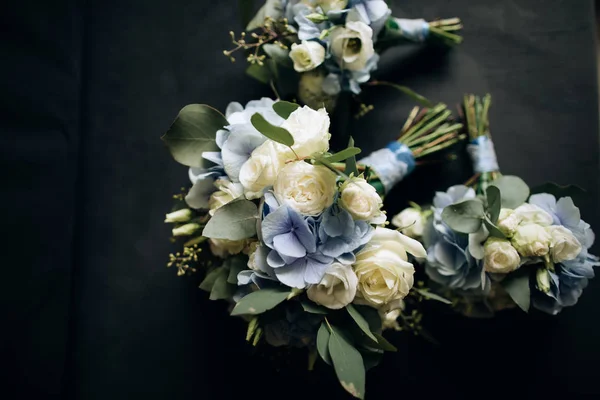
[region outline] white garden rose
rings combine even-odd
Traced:
[[[550,234],[551,238],[550,253],[552,259],[555,263],[559,263],[563,261],[573,260],[578,256],[582,249],[582,245],[573,234],[571,231],[563,226],[550,226],[545,228]]]
[[[316,303],[331,309],[340,309],[351,303],[354,299],[357,291],[358,279],[351,266],[342,264],[335,261],[326,271],[325,274],[319,284],[310,286],[307,291],[308,298]]]
[[[328,13],[330,11],[337,11],[344,10],[348,4],[348,0],[317,0],[317,5],[320,6],[324,13]]]
[[[344,27],[337,27],[331,31],[330,37],[331,43],[331,53],[333,54],[342,70],[359,71],[364,69],[368,61],[374,54],[373,39],[373,30],[366,23],[359,21],[348,21]]]
[[[312,70],[322,64],[325,58],[325,48],[319,43],[315,41],[309,41],[303,40],[300,45],[295,43],[291,45],[291,49],[289,56],[292,60],[294,64],[294,69],[298,72],[304,72]]]
[[[509,240],[491,237],[487,239],[484,245],[484,267],[487,272],[496,273],[501,273],[505,274],[515,270],[520,267],[520,257],[516,249],[511,244]]]
[[[543,226],[535,224],[528,224],[526,225],[520,225],[516,230],[511,240],[512,245],[516,248],[520,255],[524,257],[540,257],[548,254],[551,241],[552,238],[549,232]]]
[[[250,158],[242,165],[239,176],[240,182],[244,188],[245,194],[248,199],[260,198],[262,196],[264,189],[273,185],[280,171],[287,160],[293,158],[290,150],[285,146],[271,140],[267,140],[253,151]]]
[[[319,165],[315,166],[303,161],[295,161],[286,165],[281,170],[274,185],[274,193],[279,202],[287,205],[293,209],[304,215],[311,216],[317,216],[333,203],[337,188],[336,184],[337,176],[327,168]]]
[[[385,222],[386,218],[385,214],[381,212],[382,200],[376,189],[363,178],[359,177],[354,177],[345,181],[340,188],[339,206],[349,212],[355,220],[359,220],[368,221],[375,224],[381,224]]]
[[[329,150],[329,142],[330,136],[329,132],[330,120],[328,114],[323,108],[316,111],[306,106],[294,110],[281,127],[289,131],[295,141],[292,147],[296,154],[301,158],[308,157],[316,153],[322,153]]]
[[[422,258],[426,257],[426,252],[423,246],[417,241],[404,235],[397,231],[381,227],[377,227],[371,240],[356,256],[356,261],[353,266],[358,279],[358,288],[357,299],[376,308],[385,308],[388,312],[401,306],[400,300],[407,296],[414,283],[414,267],[408,260],[407,253],[413,254],[415,257]],[[395,307],[390,308],[393,303]]]
[[[514,214],[518,216],[521,224],[531,224],[531,223],[543,226],[548,226],[552,225],[553,221],[553,217],[548,213],[541,208],[535,205],[526,203],[518,207],[514,210]]]
[[[420,237],[423,235],[425,220],[421,211],[412,207],[410,207],[405,209],[401,212],[392,218],[391,223],[395,226],[402,229],[400,230],[403,234],[415,239]]]
[[[236,240],[219,239],[209,238],[209,245],[212,253],[216,256],[221,258],[225,258],[230,255],[239,254],[247,248],[248,243],[248,239]]]
[[[215,186],[219,189],[211,195],[209,199],[209,213],[212,217],[216,210],[236,199],[243,196],[244,191],[243,186],[239,183],[234,183],[226,179],[219,179],[215,182]]]
[[[521,222],[521,217],[517,214],[511,209],[502,208],[500,212],[499,217],[497,223],[498,229],[508,237],[512,237],[516,229]]]

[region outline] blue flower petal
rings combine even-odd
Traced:
[[[275,236],[273,239],[273,248],[281,255],[298,258],[306,256],[306,249],[298,239],[298,238],[294,232],[288,232],[283,234]]]

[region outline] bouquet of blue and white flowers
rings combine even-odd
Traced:
[[[234,48],[223,53],[234,61],[232,54],[237,50],[248,51],[247,59],[250,64],[247,74],[264,83],[271,83],[273,88],[278,87],[284,97],[295,96],[304,103],[314,108],[325,106],[327,110],[333,110],[339,93],[343,91],[360,94],[361,85],[369,81],[371,74],[377,67],[379,56],[385,49],[405,43],[419,43],[431,39],[437,39],[447,43],[460,43],[462,38],[455,33],[462,28],[460,20],[456,18],[427,22],[422,19],[409,20],[394,17],[384,0],[268,0],[245,28],[252,34],[244,33],[238,38],[231,32]],[[401,90],[418,98],[420,97],[403,86]]]
[[[482,99],[472,96],[465,96],[464,109],[466,124],[471,143],[468,148],[474,164],[475,176],[464,185],[451,186],[446,192],[439,192],[434,196],[432,208],[424,210],[416,204],[393,217],[392,224],[401,227],[405,234],[422,240],[429,252],[425,265],[426,273],[466,315],[487,315],[501,309],[517,306],[526,311],[533,307],[550,314],[558,314],[563,308],[576,304],[590,278],[594,277],[593,267],[600,265],[599,259],[588,252],[594,241],[594,233],[581,216],[571,197],[578,191],[574,186],[562,187],[550,184],[532,190],[517,176],[504,176],[500,173],[489,131],[488,111],[491,103],[489,94]]]
[[[334,368],[343,388],[362,399],[365,389],[365,368],[374,365],[384,351],[395,348],[380,335],[384,327],[418,329],[419,316],[412,313],[411,304],[427,298],[446,301],[421,287],[414,287],[414,268],[408,257],[426,258],[426,251],[419,242],[384,226],[386,219],[381,198],[366,176],[358,173],[355,157],[361,150],[352,146],[334,154],[329,153],[329,118],[326,111],[264,98],[247,104],[230,103],[224,116],[212,107],[196,104],[185,106],[163,138],[175,160],[189,167],[189,176],[193,185],[187,193],[176,196],[178,203],[165,221],[174,224],[173,238],[184,240],[182,251],[171,256],[168,266],[176,266],[180,275],[200,269],[206,273],[200,288],[210,292],[210,298],[228,300],[232,305],[231,315],[243,317],[248,323],[247,340],[256,345],[262,339],[274,346],[308,347],[312,364],[318,355]],[[343,172],[335,166],[341,162],[346,165]]]

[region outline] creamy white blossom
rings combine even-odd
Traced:
[[[165,221],[163,222],[167,223],[186,222],[190,220],[192,215],[192,211],[189,209],[182,209],[166,214]]]
[[[359,220],[368,221],[375,224],[381,224],[385,222],[386,218],[385,214],[381,210],[382,204],[382,200],[375,188],[371,185],[362,177],[352,177],[344,182],[340,189],[340,196],[338,202],[339,206],[349,212],[355,220]]]
[[[284,166],[286,161],[292,157],[289,148],[271,140],[267,140],[252,152],[251,157],[242,165],[239,176],[240,183],[243,185],[246,197],[249,199],[253,199],[261,197],[265,188],[272,186],[277,178],[279,172]]]
[[[317,5],[320,6],[323,11],[323,12],[327,13],[330,11],[339,11],[345,9],[348,4],[348,0],[317,0]]]
[[[307,291],[308,298],[316,303],[331,309],[340,309],[351,303],[354,299],[357,291],[358,279],[351,266],[342,264],[335,261],[327,270],[320,283],[309,287]]]
[[[172,235],[175,236],[189,236],[191,235],[200,229],[200,225],[196,223],[189,223],[173,229],[172,231]]]
[[[316,216],[333,203],[334,197],[337,189],[336,184],[337,176],[326,167],[318,165],[312,165],[303,161],[294,161],[284,166],[281,170],[274,185],[274,192],[276,197],[280,203],[285,204],[304,215],[311,216]]]
[[[531,223],[543,226],[548,226],[552,225],[553,221],[553,217],[548,213],[541,208],[533,204],[525,203],[518,207],[514,210],[514,214],[520,218],[520,224],[531,224]]]
[[[391,222],[395,227],[401,228],[401,232],[406,235],[410,237],[415,239],[420,238],[423,234],[425,222],[425,219],[421,210],[411,207],[405,209],[401,212],[392,218]]]
[[[535,224],[528,224],[524,225],[520,225],[516,230],[514,235],[511,240],[512,245],[516,248],[520,255],[524,257],[530,257],[543,256],[548,254],[551,241],[551,235],[543,226]]]
[[[211,195],[209,199],[209,213],[212,217],[216,210],[236,199],[243,197],[244,189],[241,183],[234,183],[226,179],[219,179],[215,182],[215,186],[219,189]]]
[[[353,266],[358,279],[358,288],[357,299],[376,308],[384,307],[391,312],[390,305],[394,304],[396,309],[401,306],[400,300],[407,296],[414,283],[414,267],[407,259],[407,252],[418,258],[426,258],[426,252],[422,245],[417,241],[404,235],[397,231],[379,227],[375,231],[373,238],[356,256],[356,261]]]
[[[550,233],[551,238],[550,253],[552,259],[555,263],[559,263],[563,261],[573,260],[578,256],[582,249],[582,245],[580,243],[570,230],[562,226],[550,226],[545,229]]]
[[[517,214],[511,209],[502,208],[500,212],[499,217],[497,222],[497,226],[501,232],[505,234],[507,237],[511,237],[521,222],[521,216]]]
[[[248,243],[248,239],[236,240],[219,239],[209,238],[209,245],[212,253],[216,256],[221,258],[225,258],[230,255],[233,255],[241,253],[247,247]]]
[[[322,153],[329,150],[329,142],[330,136],[329,132],[330,120],[326,110],[322,108],[316,111],[306,106],[304,106],[292,112],[286,121],[282,124],[282,128],[288,130],[294,139],[294,144],[292,147],[296,154],[301,158],[308,157],[314,154]]]
[[[301,44],[295,43],[291,45],[291,49],[289,56],[292,60],[294,64],[294,69],[298,72],[304,72],[312,70],[322,64],[325,58],[325,49],[319,42],[302,40]]]
[[[366,66],[369,59],[375,54],[373,44],[373,30],[366,23],[359,21],[348,21],[344,27],[337,27],[331,31],[331,52],[336,59],[342,70],[357,71],[363,70]]]
[[[493,273],[508,273],[517,269],[520,265],[520,256],[509,240],[491,237],[484,243],[484,267],[486,271]]]

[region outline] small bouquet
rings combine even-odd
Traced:
[[[300,101],[316,109],[324,105],[327,110],[333,110],[339,93],[343,91],[359,94],[361,90],[360,85],[369,81],[371,72],[377,68],[380,54],[386,49],[399,44],[437,39],[447,43],[460,43],[462,38],[456,34],[462,27],[459,18],[446,19],[430,22],[420,19],[413,20],[394,18],[384,0],[313,0],[309,1],[289,0],[268,0],[245,28],[252,34],[242,33],[238,39],[234,33],[230,32],[234,48],[223,53],[234,61],[232,54],[239,50],[248,51],[248,74],[259,81],[279,88],[283,96],[296,95]],[[404,87],[403,92],[420,97]]]
[[[365,390],[365,369],[377,364],[384,351],[395,349],[381,334],[384,327],[419,330],[420,313],[412,306],[424,299],[445,300],[420,286],[413,288],[415,270],[407,254],[420,258],[426,257],[425,249],[419,242],[384,226],[386,215],[381,209],[382,199],[363,176],[357,174],[354,157],[361,150],[352,146],[334,154],[329,153],[329,117],[324,109],[316,110],[283,101],[275,102],[267,98],[246,104],[230,103],[224,116],[206,105],[188,105],[183,109],[163,138],[176,161],[188,166],[192,187],[185,195],[178,195],[175,209],[166,216],[166,222],[174,224],[173,237],[184,240],[182,251],[171,255],[168,266],[177,266],[179,276],[202,268],[206,274],[199,288],[209,292],[212,300],[224,299],[232,303],[231,315],[243,317],[248,323],[246,339],[256,345],[263,339],[272,346],[308,347],[310,364],[319,356],[333,367],[344,389],[361,399]],[[346,172],[338,171],[335,162],[345,162]]]
[[[468,315],[486,315],[502,309],[517,306],[526,311],[533,307],[554,316],[566,307],[576,304],[588,282],[594,275],[593,267],[600,265],[599,258],[588,253],[595,239],[590,226],[583,220],[571,197],[578,191],[572,186],[564,187],[548,184],[532,190],[517,176],[505,176],[500,173],[489,129],[488,112],[491,102],[489,94],[482,99],[469,95],[464,98],[464,114],[471,143],[468,148],[476,174],[464,185],[451,186],[446,192],[439,192],[435,195],[431,209],[425,211],[415,204],[393,218],[392,223],[409,236],[421,238],[428,250],[428,257],[425,263],[426,274]]]

